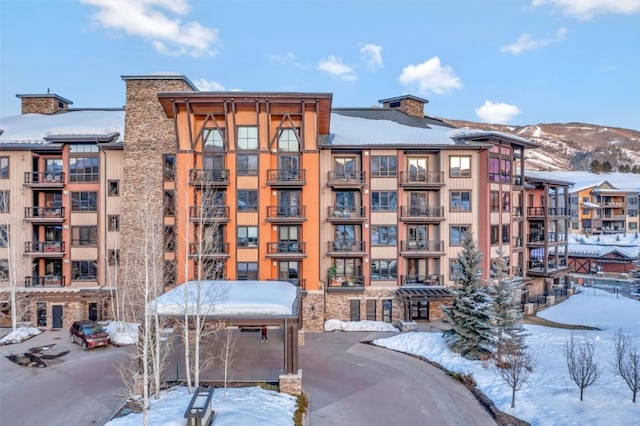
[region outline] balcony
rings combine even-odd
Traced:
[[[191,206],[189,210],[189,217],[191,221],[203,223],[222,222],[228,222],[230,219],[229,206],[212,206],[203,208],[200,206]]]
[[[551,216],[569,216],[570,212],[570,210],[566,208],[562,207],[549,207],[548,210],[548,215]]]
[[[267,215],[266,220],[267,222],[288,223],[301,223],[306,221],[306,206],[267,206]]]
[[[29,222],[50,223],[59,223],[64,221],[65,213],[64,207],[53,208],[45,207],[25,207],[25,213],[24,219]]]
[[[543,261],[543,259],[534,259],[528,262],[527,274],[528,276],[545,277],[549,277],[559,273],[566,273],[569,268],[568,267],[566,259],[562,258],[557,261],[551,259],[547,262]]]
[[[366,211],[365,207],[361,206],[328,206],[328,212],[327,221],[332,222],[346,223],[359,222],[363,222],[366,218]]]
[[[195,243],[189,243],[189,256],[192,258],[203,258],[207,259],[212,258],[225,258],[229,257],[229,243],[225,242],[226,243],[207,243],[203,244]]]
[[[63,276],[49,275],[51,276],[29,276],[25,277],[25,287],[65,287],[65,277]]]
[[[356,188],[364,186],[366,182],[366,175],[364,171],[329,171],[328,174],[327,186],[331,187],[340,188],[349,188],[354,187]]]
[[[267,242],[267,258],[273,258],[301,259],[306,257],[306,242],[289,241],[284,242]]]
[[[304,291],[306,290],[306,279],[300,278],[278,278],[274,279],[269,279],[269,281],[282,281],[287,282],[297,287],[301,287],[299,288]]]
[[[39,257],[60,257],[64,256],[65,248],[65,241],[28,241],[24,243],[24,250],[25,254],[34,256]]]
[[[537,218],[542,218],[546,216],[545,207],[529,207],[526,209],[527,213],[527,217],[530,218],[534,218],[539,217]]]
[[[401,221],[409,223],[436,223],[444,220],[444,207],[423,207],[401,206]]]
[[[267,170],[267,184],[274,187],[282,187],[301,186],[306,184],[306,169],[292,168],[290,169],[271,169]]]
[[[332,292],[364,292],[364,277],[357,275],[336,275],[329,277],[328,281],[327,291]]]
[[[32,187],[45,188],[61,188],[64,186],[65,178],[65,173],[61,172],[40,172],[35,171],[31,172],[24,172],[24,186]]]
[[[336,240],[327,242],[327,253],[329,256],[344,257],[361,257],[366,255],[366,242],[347,239],[340,239]]]
[[[401,241],[401,245],[400,254],[405,257],[438,257],[444,255],[444,242],[435,240],[407,240],[405,241]]]
[[[191,169],[189,175],[189,184],[193,186],[204,187],[217,187],[227,186],[230,184],[229,177],[229,169]]]
[[[527,239],[527,243],[534,245],[541,245],[545,243],[545,242],[550,243],[566,243],[566,234],[552,232],[545,235],[544,233],[538,233],[528,234]]]
[[[401,286],[442,286],[444,281],[443,275],[433,274],[427,275],[401,275]]]
[[[444,186],[444,172],[426,171],[400,171],[400,184],[402,187],[415,188],[438,188]]]

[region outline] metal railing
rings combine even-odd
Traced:
[[[44,185],[42,186],[51,185],[59,186],[65,183],[65,172],[41,172],[33,171],[31,172],[24,172],[24,184],[35,185]]]
[[[444,249],[444,242],[436,240],[402,240],[401,243],[401,251],[405,251],[410,252],[414,251],[423,252],[442,252]]]
[[[267,184],[302,184],[306,182],[306,170],[298,168],[293,168],[289,169],[267,169]]]
[[[63,207],[51,208],[53,207],[25,207],[25,219],[63,219],[65,215],[65,208]]]
[[[24,243],[25,253],[40,253],[63,254],[65,251],[65,241],[27,241]]]
[[[288,241],[286,242],[267,242],[267,254],[302,254],[306,253],[306,242],[301,242]]]
[[[43,286],[52,286],[65,287],[65,276],[26,276],[25,279],[25,287]]]
[[[437,185],[444,184],[444,172],[428,171],[400,171],[400,180],[401,184],[424,185],[436,184]]]
[[[364,171],[328,171],[328,185],[353,184],[364,184],[365,182],[366,175]]]
[[[401,285],[404,286],[419,285],[436,286],[440,286],[444,281],[443,275],[433,274],[426,275],[401,275]]]

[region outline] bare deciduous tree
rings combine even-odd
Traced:
[[[521,389],[522,385],[527,382],[534,367],[534,360],[526,347],[521,347],[515,344],[501,343],[501,360],[496,369],[501,378],[510,386],[512,393],[511,407],[515,408],[515,400],[516,392]]]
[[[223,365],[224,371],[224,398],[226,398],[226,391],[229,377],[230,369],[232,365],[234,358],[236,350],[236,341],[237,335],[233,329],[227,326],[222,337],[222,342],[220,355],[220,359]]]
[[[614,337],[614,342],[616,353],[616,357],[613,363],[613,369],[616,374],[623,378],[629,388],[632,392],[632,400],[635,404],[637,394],[640,389],[640,351],[637,346],[631,344],[631,339],[623,334],[622,330],[619,330]]]
[[[585,338],[583,344],[577,346],[572,332],[570,339],[565,342],[565,347],[564,352],[570,377],[580,389],[580,401],[583,401],[583,395],[586,388],[594,384],[601,374],[601,370],[599,365],[596,361],[594,355],[594,345]]]

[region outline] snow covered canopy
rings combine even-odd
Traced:
[[[300,293],[299,288],[288,282],[278,281],[236,281],[216,280],[214,281],[188,281],[165,293],[150,303],[150,309],[158,314],[167,316],[202,315],[222,319],[275,319],[298,318],[300,299]]]

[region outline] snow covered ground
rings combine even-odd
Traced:
[[[536,367],[530,379],[516,395],[516,408],[510,409],[510,390],[494,370],[478,361],[469,361],[451,352],[444,343],[440,333],[408,333],[373,341],[376,345],[407,353],[416,354],[437,362],[452,371],[472,373],[479,387],[500,409],[535,425],[640,425],[640,403],[632,403],[630,391],[622,379],[613,373],[611,364],[614,358],[613,335],[620,329],[631,338],[634,344],[640,346],[640,302],[616,296],[603,290],[590,289],[540,313],[541,317],[561,323],[595,326],[601,330],[591,331],[573,331],[577,344],[587,339],[594,344],[595,353],[603,373],[599,380],[585,391],[584,401],[579,401],[579,390],[569,377],[563,350],[565,342],[571,335],[572,330],[527,325],[527,343],[536,360]]]

